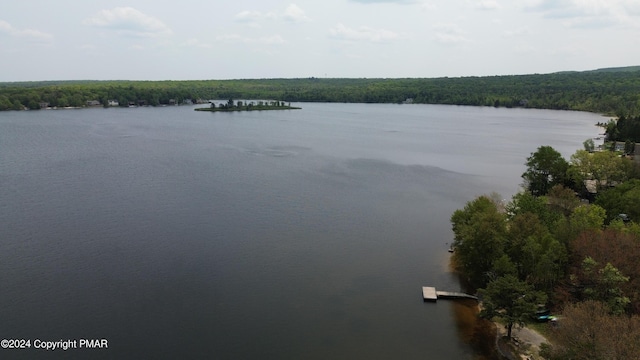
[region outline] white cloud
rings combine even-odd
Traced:
[[[201,42],[200,40],[195,38],[191,38],[182,44],[182,46],[192,47],[201,48],[210,48],[212,47],[211,44]]]
[[[500,4],[497,1],[493,0],[484,0],[476,3],[476,8],[483,10],[496,10],[501,8]]]
[[[329,30],[330,35],[335,38],[343,40],[354,41],[383,42],[400,39],[402,36],[397,33],[383,29],[376,29],[364,26],[355,29],[347,27],[342,24],[338,24]]]
[[[153,37],[164,36],[172,34],[172,30],[160,20],[145,14],[131,7],[118,7],[110,10],[102,10],[95,16],[84,20],[83,24],[96,27],[104,28],[112,30],[121,35],[139,37]]]
[[[568,27],[597,28],[608,27],[618,25],[633,26],[637,26],[640,15],[640,2],[636,0],[539,0],[535,1],[528,1],[525,5],[525,10],[542,13],[544,17],[555,19],[563,19],[563,24]]]
[[[0,33],[4,33],[14,38],[29,42],[43,44],[47,44],[51,43],[54,37],[53,35],[36,30],[32,29],[19,29],[14,27],[9,23],[0,19]]]
[[[287,8],[284,13],[283,18],[290,21],[299,22],[305,22],[310,20],[302,9],[295,4],[290,4]]]
[[[432,11],[438,9],[438,6],[432,2],[425,2],[420,4],[420,6],[423,11]]]
[[[257,28],[259,21],[270,20],[282,20],[294,22],[305,22],[310,21],[310,18],[306,15],[304,10],[295,4],[291,3],[284,11],[279,13],[271,11],[268,12],[252,11],[245,10],[235,15],[234,18],[237,22],[247,23]]]
[[[621,7],[621,8],[625,10],[630,14],[634,16],[640,16],[640,2],[638,1],[633,0],[629,0],[624,2],[623,3]]]
[[[239,22],[243,22],[250,23],[256,22],[267,19],[276,19],[277,15],[273,12],[269,12],[265,13],[257,11],[243,11],[235,15],[234,19]]]
[[[504,31],[504,35],[507,37],[523,37],[528,36],[532,34],[531,29],[527,27],[520,27],[520,28],[512,30],[508,30]]]
[[[465,33],[461,30],[459,26],[455,24],[437,24],[432,27],[436,31],[434,39],[438,42],[444,44],[459,44],[464,43],[470,41],[465,37]]]
[[[236,34],[225,34],[216,36],[214,40],[217,42],[222,42],[230,44],[237,43],[249,44],[272,45],[280,45],[286,43],[286,42],[280,35],[276,35],[260,37],[255,38],[251,37],[247,37]]]

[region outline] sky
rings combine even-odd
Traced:
[[[527,74],[640,65],[640,0],[270,0],[183,0],[177,1],[149,0],[0,0],[0,81],[83,80],[182,80],[292,78],[425,78]]]

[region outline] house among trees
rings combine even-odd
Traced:
[[[614,144],[614,151],[624,152],[625,150],[625,142],[617,141]]]
[[[619,141],[615,141],[612,146],[612,150],[624,153],[628,157],[632,159],[636,164],[640,164],[640,143],[634,143],[630,141],[625,142]]]
[[[86,105],[89,107],[98,106],[102,105],[101,104],[99,100],[90,100],[86,102]]]
[[[108,100],[108,106],[113,107],[111,106],[115,107],[119,106],[119,101],[117,100]]]

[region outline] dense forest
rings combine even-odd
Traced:
[[[451,218],[454,234],[454,265],[471,286],[478,289],[483,302],[482,317],[501,318],[507,326],[509,337],[513,326],[554,318],[546,333],[553,345],[543,348],[542,354],[548,359],[640,359],[640,351],[640,222],[640,165],[629,156],[610,150],[596,151],[585,141],[585,149],[577,150],[568,161],[550,146],[541,146],[526,159],[526,170],[522,175],[525,187],[508,202],[496,195],[481,196],[467,203],[463,209],[455,211]],[[542,313],[558,316],[536,316]]]
[[[640,67],[630,67],[581,72],[567,72],[546,74],[475,77],[406,79],[335,79],[314,78],[296,79],[213,80],[193,81],[67,81],[0,83],[0,110],[39,109],[43,107],[124,106],[137,105],[162,105],[191,103],[201,99],[271,99],[292,102],[402,103],[445,104],[508,107],[520,107],[587,111],[611,114],[640,114]]]
[[[614,121],[613,120],[606,124],[599,124],[605,128],[608,140],[630,143],[640,143],[640,115],[635,116],[622,113],[618,113],[618,119]],[[633,148],[631,148],[626,152],[633,152]]]

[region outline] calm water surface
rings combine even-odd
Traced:
[[[108,339],[108,350],[0,350],[2,358],[138,358],[287,359],[473,359],[478,350],[464,304],[447,301],[422,303],[420,288],[423,284],[454,291],[461,287],[447,269],[451,213],[476,196],[495,191],[507,198],[517,191],[526,157],[540,145],[551,145],[568,158],[588,138],[596,135],[600,116],[588,113],[513,109],[415,105],[299,104],[303,110],[241,113],[201,113],[187,107],[0,112],[0,337],[50,340],[90,338]]]

